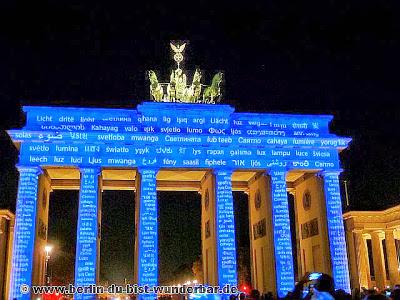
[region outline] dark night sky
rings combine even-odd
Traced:
[[[188,70],[198,66],[212,73],[216,70],[225,70],[226,77],[224,102],[235,106],[237,111],[327,113],[335,115],[331,131],[354,138],[350,148],[342,154],[345,179],[350,180],[350,200],[352,209],[371,209],[384,208],[398,203],[400,198],[400,134],[399,125],[400,21],[398,1],[297,1],[232,1],[175,3],[170,1],[159,3],[130,1],[126,3],[115,1],[19,1],[3,0],[0,5],[0,117],[1,129],[14,128],[23,125],[20,104],[39,105],[69,105],[132,108],[148,97],[148,87],[145,77],[145,71],[152,68],[168,74],[170,65],[168,42],[175,39],[190,40],[190,45],[186,53]],[[15,169],[16,153],[3,131],[0,137],[0,206],[14,209],[17,177]]]

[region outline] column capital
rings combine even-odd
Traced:
[[[394,234],[394,232],[395,228],[385,228],[383,231],[386,233],[384,234],[391,233],[389,234]]]
[[[286,175],[288,172],[289,171],[285,168],[271,168],[266,170],[266,175],[272,176],[275,175],[282,175],[286,176]]]
[[[378,234],[378,235],[384,232],[384,230],[378,229],[376,230],[374,230],[370,231],[371,235],[374,234]]]
[[[212,171],[213,174],[215,175],[219,173],[223,173],[223,172],[232,174],[234,170],[231,168],[213,168]]]
[[[154,171],[155,173],[159,173],[157,172],[161,169],[158,167],[151,167],[143,166],[139,166],[136,168],[137,172],[141,174],[144,171],[151,170],[149,171]]]
[[[39,175],[43,173],[43,169],[39,166],[31,166],[21,165],[17,164],[16,167],[20,174],[23,173],[36,173],[34,174]]]
[[[374,230],[370,232],[371,238],[371,240],[375,238],[382,239],[384,239],[385,232],[382,230]]]
[[[286,173],[290,170],[285,166],[270,166],[272,167],[267,167],[267,168],[265,172],[265,173],[269,175],[273,172],[284,172]]]
[[[322,170],[316,174],[320,175],[318,176],[324,177],[329,175],[336,176],[334,175],[339,176],[343,171],[343,169],[335,169],[331,170]]]
[[[92,167],[82,166],[83,167],[79,167],[79,172],[82,174],[93,174],[100,175],[102,171],[101,167],[96,166]]]

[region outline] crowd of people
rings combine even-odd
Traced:
[[[387,289],[383,291],[376,289],[369,290],[364,288],[360,290],[358,289],[353,290],[351,295],[343,290],[335,290],[333,278],[326,274],[320,274],[316,279],[310,279],[310,274],[306,274],[300,281],[296,283],[294,290],[288,293],[284,299],[285,300],[400,300],[400,285],[396,285],[391,289]],[[256,300],[274,300],[273,294],[269,293],[262,295],[256,290],[252,290],[250,295],[240,294],[237,296],[232,295],[231,300],[243,300],[247,299]]]

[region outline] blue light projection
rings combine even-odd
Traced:
[[[286,296],[286,294],[294,288],[294,277],[293,258],[291,236],[289,210],[286,183],[286,170],[281,168],[282,169],[271,169],[269,172],[271,180],[272,205],[272,209],[274,244],[276,275],[276,284],[278,297],[282,298]]]
[[[263,168],[282,165],[290,168],[313,169],[330,169],[335,170],[339,168],[339,163],[337,157],[337,150],[329,149],[300,149],[270,148],[263,146],[255,149],[237,146],[238,144],[209,146],[202,145],[192,146],[183,145],[179,146],[156,143],[133,143],[135,145],[111,143],[102,144],[81,142],[76,144],[72,142],[48,144],[33,142],[24,142],[21,147],[22,156],[20,162],[29,165],[34,164],[68,166],[81,165],[103,167],[134,167],[138,166],[149,167],[211,168],[215,167],[238,168]]]
[[[79,198],[78,223],[77,228],[76,256],[75,265],[75,286],[87,286],[97,283],[97,271],[98,241],[98,212],[99,195],[98,180],[100,169],[98,168],[81,168],[81,182]],[[75,294],[75,299],[84,300],[82,299],[92,300],[96,299],[95,295],[91,294]]]
[[[31,286],[32,282],[32,273],[33,259],[34,243],[36,222],[37,204],[38,182],[41,171],[40,167],[27,167],[19,166],[18,168],[20,173],[18,189],[18,195],[16,207],[16,215],[12,262],[10,299],[22,299],[27,300],[31,298],[29,293],[25,294],[21,293],[21,285],[26,285]]]
[[[273,212],[273,222],[277,277],[277,288],[280,298],[293,287],[294,282],[288,208],[285,179],[285,172],[293,169],[327,171],[326,196],[329,223],[328,224],[334,274],[338,286],[347,288],[349,284],[343,226],[338,220],[341,216],[337,179],[332,174],[340,168],[338,151],[347,147],[351,139],[335,136],[328,131],[332,116],[298,115],[247,113],[235,113],[233,107],[226,105],[217,105],[144,102],[135,109],[114,109],[47,107],[23,107],[28,117],[24,129],[7,131],[15,143],[20,141],[20,164],[32,169],[41,166],[60,166],[77,167],[82,170],[81,198],[76,269],[76,284],[95,283],[96,240],[97,228],[96,218],[97,210],[97,170],[103,167],[119,168],[123,167],[138,168],[142,178],[138,237],[139,245],[138,284],[157,284],[157,227],[156,170],[160,168],[200,168],[215,169],[217,187],[218,219],[218,260],[220,284],[236,282],[234,232],[230,173],[238,169],[269,170],[272,182]],[[13,247],[17,250],[13,265],[26,265],[33,250],[32,237],[34,223],[25,227],[16,227],[16,241]],[[19,293],[16,284],[28,280],[31,267],[15,268],[13,270],[14,278],[13,293]],[[27,207],[28,214],[17,214],[17,223],[35,220],[35,209]],[[18,203],[24,203],[28,196],[21,188]],[[30,179],[29,191],[33,193],[37,183]],[[89,206],[83,206],[86,200]]]
[[[21,162],[28,165],[90,166],[107,167],[132,167],[205,168],[268,168],[276,166],[284,166],[288,168],[315,169],[339,169],[338,150],[347,146],[349,139],[337,137],[329,133],[328,126],[332,116],[283,115],[238,113],[233,113],[233,108],[226,105],[211,105],[164,103],[143,103],[137,110],[34,107],[23,107],[27,114],[27,124],[23,130],[12,130],[8,132],[15,141],[22,141]]]
[[[322,172],[324,179],[324,189],[326,202],[327,218],[327,222],[331,256],[332,272],[336,289],[342,289],[349,293],[351,292],[348,266],[348,262],[344,227],[342,213],[342,206],[339,182],[339,172]]]
[[[217,246],[218,268],[218,283],[221,287],[229,284],[232,286],[237,286],[236,248],[235,235],[234,208],[233,201],[231,177],[232,175],[232,170],[225,170],[215,169],[216,207],[216,227]]]
[[[138,285],[144,285],[153,286],[157,285],[158,279],[158,224],[157,220],[158,216],[157,205],[156,177],[157,173],[157,169],[139,169],[140,179],[139,207],[138,242],[140,240],[138,254]],[[154,295],[140,295],[141,299],[154,299]]]

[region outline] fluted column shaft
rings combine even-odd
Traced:
[[[157,201],[156,178],[158,170],[153,168],[140,168],[136,177],[137,184],[136,197],[137,198],[136,205],[138,205],[137,214],[137,229],[136,227],[137,236],[135,248],[137,252],[136,256],[137,256],[136,276],[138,285],[156,286],[158,282],[158,218]],[[153,294],[143,294],[138,297],[140,300],[146,299],[154,299],[155,295]]]
[[[274,246],[275,261],[276,271],[276,277],[277,295],[281,298],[285,297],[287,293],[293,289],[294,285],[294,276],[293,257],[290,222],[289,209],[286,182],[286,170],[282,169],[271,169],[269,172],[271,179],[272,212]]]
[[[342,204],[340,192],[339,177],[339,171],[330,171],[328,172],[322,172],[324,179],[324,190],[326,205],[326,213],[328,233],[329,239],[332,270],[332,275],[334,279],[336,289],[342,289],[349,293],[350,293],[350,282],[348,264],[347,251],[342,213]]]
[[[366,246],[366,242],[364,238],[363,237],[363,233],[361,230],[357,230],[352,234],[354,234],[355,248],[357,264],[357,268],[360,287],[362,287],[369,288],[371,284],[370,274],[369,269],[368,254]]]
[[[232,174],[231,170],[214,169],[215,181],[216,226],[217,257],[218,275],[218,283],[221,287],[228,284],[235,286],[237,285],[237,272],[236,251],[235,230],[234,209],[231,178]]]
[[[87,286],[96,284],[98,280],[99,267],[98,260],[100,253],[99,245],[100,231],[99,216],[101,191],[99,187],[99,176],[101,172],[99,168],[80,168],[81,177],[79,199],[78,219],[77,230],[76,254],[75,261],[75,286]],[[97,297],[93,294],[76,294],[75,299],[93,300]]]
[[[389,229],[391,230],[385,230],[386,249],[388,264],[388,269],[392,286],[400,283],[399,269],[397,253],[395,242],[394,233],[394,229]]]
[[[17,199],[13,246],[13,252],[11,272],[11,281],[9,297],[10,300],[19,299],[27,300],[32,298],[29,289],[32,284],[33,261],[37,211],[37,200],[39,176],[42,172],[40,167],[32,166],[19,166],[18,169],[20,174],[19,178]]]
[[[373,263],[374,267],[375,275],[376,286],[381,290],[385,289],[386,283],[386,273],[384,261],[384,256],[382,247],[382,243],[380,237],[380,232],[372,232],[371,235],[372,250],[373,258]]]

